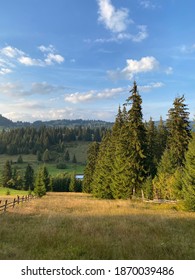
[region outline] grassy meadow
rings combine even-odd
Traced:
[[[80,193],[49,193],[41,199],[36,199],[18,206],[6,213],[0,215],[0,259],[6,260],[13,259],[47,259],[57,259],[61,260],[66,259],[91,259],[107,260],[118,259],[153,259],[157,260],[162,259],[180,259],[184,260],[195,259],[195,213],[185,212],[181,210],[179,205],[173,204],[158,204],[126,200],[101,200],[95,199],[89,195]]]
[[[75,172],[78,174],[83,174],[85,166],[85,164],[87,156],[87,152],[89,144],[89,142],[71,142],[67,144],[67,148],[69,152],[70,156],[70,161],[66,163],[66,168],[64,169],[58,169],[56,166],[56,162],[49,162],[45,163],[47,168],[50,175],[55,176],[58,174],[63,173],[68,173]],[[17,169],[21,171],[22,174],[24,174],[26,167],[29,162],[35,171],[36,172],[39,167],[44,164],[43,162],[38,162],[37,160],[37,156],[32,154],[24,155],[22,155],[23,163],[18,165],[17,160],[19,156],[20,155],[10,155],[0,154],[0,186],[1,184],[2,170],[7,160],[12,161],[12,168],[17,167]],[[72,160],[74,153],[75,155],[78,163],[74,165],[71,161],[71,158]]]

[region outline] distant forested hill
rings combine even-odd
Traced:
[[[4,117],[0,114],[0,126],[3,127],[10,127],[14,126],[14,123],[10,120]]]
[[[4,128],[8,128],[12,127],[16,128],[17,127],[26,127],[30,126],[37,127],[45,126],[54,127],[67,127],[71,128],[78,127],[88,127],[92,128],[103,127],[108,128],[112,127],[113,123],[99,120],[85,120],[79,119],[71,120],[67,119],[57,120],[43,121],[39,120],[32,123],[28,122],[22,122],[20,121],[14,122],[4,117],[0,114],[0,127]]]

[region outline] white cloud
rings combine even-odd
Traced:
[[[98,0],[99,9],[98,14],[99,12],[99,21],[104,24],[106,28],[113,32],[117,32],[116,33],[125,31],[130,21],[129,17],[129,13],[128,9],[125,8],[117,9],[112,5],[111,0]]]
[[[40,59],[35,59],[31,58],[28,56],[22,56],[18,58],[18,61],[22,64],[26,66],[44,66],[43,60],[42,62]]]
[[[19,56],[23,56],[24,54],[24,52],[16,48],[9,46],[5,47],[0,50],[0,53],[6,56],[6,57],[13,58]]]
[[[146,56],[148,57],[143,57],[139,60],[127,59],[126,61],[127,65],[122,71],[125,75],[130,76],[132,79],[132,75],[139,73],[145,72],[149,72],[154,70],[158,68],[159,63],[156,59],[155,57],[151,56]]]
[[[65,61],[64,60],[64,59],[61,55],[57,54],[49,53],[46,58],[45,61],[46,64],[49,65],[53,65],[51,64],[56,63],[60,64]]]
[[[158,6],[151,1],[147,0],[143,0],[140,2],[140,6],[141,6],[145,9],[154,9]]]
[[[143,25],[139,25],[141,26],[137,26],[138,32],[134,34],[126,33],[119,33],[109,38],[99,38],[95,40],[95,43],[105,43],[114,42],[118,42],[126,40],[130,40],[134,42],[140,42],[147,38],[148,36],[147,26]]]
[[[126,62],[127,66],[123,69],[122,70],[118,69],[114,71],[108,71],[108,74],[111,79],[115,80],[119,79],[123,79],[132,80],[135,74],[149,72],[157,70],[159,66],[159,62],[158,61],[155,57],[151,56],[146,56],[148,57],[143,57],[139,60],[127,59]]]
[[[45,53],[49,52],[54,53],[56,51],[54,46],[50,44],[51,45],[47,46],[42,45],[38,47],[39,50],[44,53],[47,52]]]
[[[132,41],[136,42],[140,42],[147,38],[148,37],[147,26],[143,25],[139,25],[138,27],[137,25],[138,30],[139,30],[137,34],[133,35],[132,36]]]
[[[0,68],[0,75],[4,75],[8,74],[12,72],[12,70],[8,68],[2,68],[4,67]]]
[[[140,42],[147,38],[148,37],[147,26],[145,25],[136,25],[133,20],[129,18],[129,10],[126,8],[118,8],[120,9],[115,8],[111,1],[112,0],[97,0],[99,7],[98,13],[99,15],[99,19],[98,17],[99,22],[103,23],[106,29],[110,30],[112,33],[112,37],[110,38],[98,38],[94,41],[97,43],[114,42],[116,42],[124,40],[130,40],[134,42]],[[134,34],[135,33],[127,31],[130,22],[134,28],[138,30],[138,32]],[[87,39],[89,40],[85,40],[85,42],[91,42],[91,40]]]
[[[141,92],[145,92],[150,91],[154,89],[160,88],[164,86],[165,86],[165,84],[161,82],[154,82],[156,83],[151,83],[147,85],[142,86],[138,86],[138,90]]]
[[[64,100],[68,102],[76,104],[76,103],[90,101],[94,101],[100,99],[107,99],[112,98],[128,90],[125,88],[113,88],[111,89],[105,89],[101,91],[93,90],[86,92],[78,92],[66,95],[65,96]]]
[[[19,64],[27,66],[32,66],[43,67],[55,64],[60,64],[64,62],[64,57],[57,53],[53,45],[49,45],[48,47],[42,45],[37,48],[41,51],[43,57],[39,58],[33,58],[31,57],[23,51],[11,46],[7,46],[1,49],[0,50],[0,75],[4,75],[13,72],[13,69]]]

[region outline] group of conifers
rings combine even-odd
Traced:
[[[184,96],[175,98],[172,108],[168,111],[167,120],[163,123],[162,117],[157,125],[150,117],[149,122],[144,122],[142,112],[142,99],[138,91],[136,81],[133,86],[122,110],[120,106],[114,124],[111,131],[107,132],[101,143],[93,142],[90,146],[88,153],[88,159],[84,174],[83,189],[84,192],[91,193],[98,198],[113,199],[124,199],[144,197],[146,199],[157,199],[178,200],[183,201],[186,209],[195,211],[195,137],[190,126],[188,106],[186,105]]]

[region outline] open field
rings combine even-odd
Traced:
[[[8,155],[0,155],[0,184],[1,186],[2,172],[3,168],[7,160],[12,161],[12,168],[17,167],[18,170],[24,175],[28,163],[31,164],[31,165],[35,171],[36,172],[40,166],[44,164],[47,168],[49,173],[51,176],[55,176],[61,173],[69,173],[74,172],[78,174],[83,174],[85,166],[86,165],[82,163],[74,164],[70,162],[69,162],[65,165],[68,166],[64,169],[58,169],[55,162],[50,162],[46,163],[40,162],[37,161],[37,156],[35,155],[30,154],[28,155],[22,155],[23,161],[22,165],[17,163],[18,155],[12,155],[14,156]]]
[[[28,202],[18,206],[6,213],[0,216],[0,234],[1,238],[0,247],[0,259],[106,259],[181,259],[186,260],[195,258],[195,213],[184,212],[177,210],[178,205],[172,204],[160,204],[162,205],[125,200],[97,200],[88,195],[80,193],[48,193],[45,197]]]

